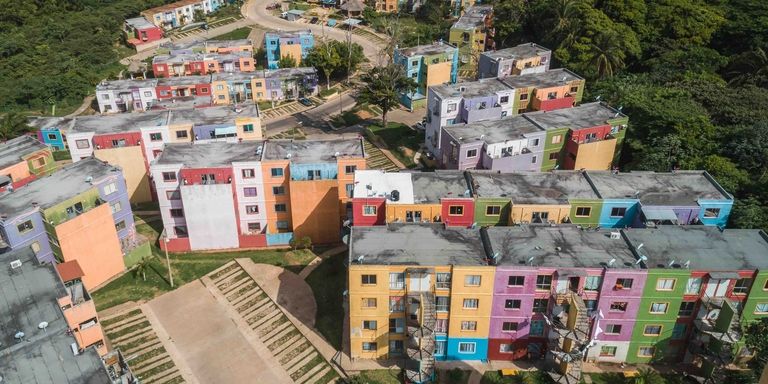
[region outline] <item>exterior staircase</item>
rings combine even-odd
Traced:
[[[432,291],[408,291],[406,296],[407,302],[407,336],[406,355],[408,359],[405,365],[405,378],[412,383],[424,383],[432,381],[435,371],[435,339],[436,311],[435,296]],[[413,309],[417,309],[414,313]]]
[[[547,372],[555,382],[561,384],[575,384],[580,383],[581,379],[583,355],[584,348],[589,342],[590,327],[587,308],[582,298],[574,292],[556,295],[555,300],[561,299],[569,304],[567,315],[563,320],[556,318],[551,319],[551,330],[548,342],[549,352],[552,355],[555,367]]]

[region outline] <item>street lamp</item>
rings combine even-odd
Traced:
[[[170,241],[170,240],[167,235],[164,235],[164,239],[165,247],[164,246],[166,260],[168,269],[170,285],[173,289],[174,286],[172,273],[168,252],[168,245]]]

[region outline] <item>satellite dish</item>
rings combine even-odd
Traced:
[[[675,260],[671,260],[668,264],[668,267],[672,267],[675,263]]]
[[[647,261],[647,256],[641,255],[639,259],[637,260],[635,264],[639,264],[639,263]]]
[[[344,235],[342,238],[342,240],[343,244],[348,245],[349,243],[349,235]]]
[[[686,269],[690,268],[690,264],[691,264],[690,260],[687,260],[684,264],[684,265]]]
[[[49,323],[45,321],[38,323],[38,328],[41,329],[46,329],[48,327]]]
[[[22,340],[25,336],[25,333],[20,331],[14,335],[14,338],[18,340]]]
[[[535,256],[531,256],[527,261],[528,264],[532,264],[533,260],[534,262]]]

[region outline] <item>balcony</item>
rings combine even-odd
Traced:
[[[474,109],[468,109],[464,108],[461,113],[463,121],[467,123],[471,123],[479,121],[497,119],[501,118],[501,116],[503,109],[500,104],[497,103],[492,105],[494,106],[481,107]]]
[[[550,327],[548,346],[552,364],[548,373],[555,382],[564,384],[579,383],[581,378],[582,359],[590,340],[590,327],[587,308],[582,298],[574,292],[570,292],[562,294],[553,293],[553,298],[556,302],[568,304],[568,311],[558,316],[545,317]]]
[[[542,100],[535,97],[532,101],[532,109],[539,111],[551,111],[559,109],[569,108],[574,106],[575,101],[575,97],[571,95],[567,95],[563,97],[545,100]]]

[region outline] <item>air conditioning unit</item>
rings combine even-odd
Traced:
[[[19,259],[11,261],[10,266],[13,269],[21,268],[22,264],[21,260],[17,260]]]

